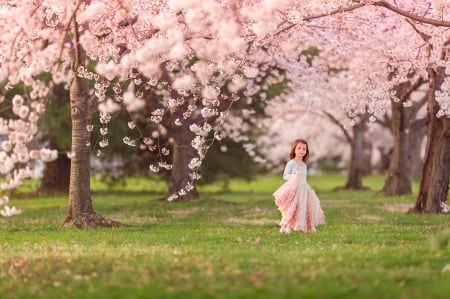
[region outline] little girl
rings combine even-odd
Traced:
[[[283,179],[288,180],[278,189],[274,192],[275,202],[282,215],[280,232],[285,233],[289,233],[293,230],[303,232],[315,232],[316,226],[325,223],[325,219],[323,211],[320,205],[320,202],[313,189],[306,182],[307,168],[306,162],[309,156],[309,150],[307,142],[302,139],[298,139],[293,142],[290,153],[290,160],[286,165],[283,175]]]

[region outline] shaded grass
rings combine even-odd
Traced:
[[[202,196],[200,200],[175,204],[159,200],[162,193],[152,191],[140,180],[130,180],[125,189],[109,192],[93,181],[95,210],[105,216],[132,226],[115,229],[77,230],[60,228],[66,210],[66,199],[62,197],[51,197],[11,202],[24,210],[24,214],[8,219],[0,218],[0,298],[288,298],[447,298],[450,293],[450,272],[442,272],[443,267],[450,262],[446,233],[449,225],[449,217],[444,215],[407,215],[401,211],[401,207],[414,204],[414,196],[384,198],[378,192],[383,182],[381,177],[368,177],[365,182],[373,191],[355,192],[332,192],[333,188],[344,183],[346,178],[337,175],[311,177],[309,181],[320,197],[328,222],[313,234],[280,235],[277,224],[280,216],[273,203],[272,192],[283,182],[278,176],[264,176],[250,183],[237,180],[230,183],[230,192],[223,192],[218,185],[201,186]],[[163,182],[153,183],[164,191]]]

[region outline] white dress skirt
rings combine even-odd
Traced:
[[[315,192],[308,184],[306,180],[306,166],[304,167],[299,167],[299,170],[295,173],[289,176],[288,180],[273,193],[275,199],[275,203],[282,215],[282,218],[279,225],[281,225],[280,232],[286,233],[290,233],[292,230],[302,232],[315,232],[317,226],[325,223],[324,213],[321,207],[319,198],[316,196]]]

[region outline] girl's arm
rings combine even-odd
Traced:
[[[286,165],[285,168],[284,172],[283,173],[283,179],[286,180],[287,180],[294,174],[293,169],[293,162],[292,164],[290,160]]]

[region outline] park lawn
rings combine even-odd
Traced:
[[[385,198],[378,191],[383,185],[383,177],[368,177],[363,181],[372,191],[357,192],[332,190],[346,181],[341,175],[323,175],[309,178],[309,182],[318,194],[328,222],[312,234],[295,233],[288,235],[280,234],[277,226],[280,216],[274,205],[271,193],[283,182],[279,177],[267,175],[250,182],[237,180],[230,182],[227,192],[218,184],[200,187],[202,198],[191,202],[171,203],[161,200],[165,187],[156,181],[145,184],[149,179],[130,179],[125,186],[109,189],[97,181],[93,182],[93,197],[95,210],[105,216],[128,225],[117,229],[102,228],[93,230],[61,229],[60,225],[64,219],[66,208],[66,197],[49,197],[26,200],[14,200],[9,204],[23,209],[23,215],[9,218],[0,218],[0,298],[219,298],[450,298],[450,271],[442,270],[450,261],[450,218],[445,215],[410,215],[403,212],[415,202],[415,196]]]

